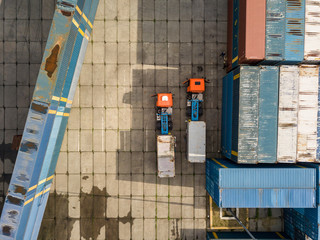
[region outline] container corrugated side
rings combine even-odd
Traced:
[[[234,147],[232,150],[234,154],[237,158],[237,162],[242,163],[257,163],[258,132],[258,107],[259,85],[259,67],[247,66],[240,66],[240,77],[234,80],[238,82],[239,88],[239,116],[238,129],[234,128],[238,133],[238,139],[235,139],[235,145],[236,143],[238,152]],[[236,76],[235,72],[233,76]],[[236,90],[234,88],[234,93]],[[235,133],[233,130],[233,134]]]
[[[320,39],[320,6],[319,1],[311,0],[306,0],[305,21],[305,32],[304,53],[304,60],[306,61],[319,62],[320,60],[320,43],[319,45]]]
[[[233,0],[228,0],[228,17],[227,42],[227,70],[228,72],[232,69],[232,65],[233,47]]]
[[[280,66],[279,93],[279,100],[278,123],[278,137],[277,158],[278,162],[292,163],[296,162],[297,148],[297,129],[298,111],[299,91],[298,87],[299,83],[299,70],[298,66]]]
[[[232,115],[233,93],[233,72],[229,72],[223,79],[223,92],[222,113],[222,128],[221,132],[222,154],[226,157],[230,159],[231,157],[232,135]]]
[[[265,56],[265,37],[266,15],[266,0],[240,0],[239,25],[239,64],[250,64],[259,62],[263,60]]]
[[[260,71],[259,92],[259,111],[258,148],[258,163],[275,163],[277,160],[277,137],[278,115],[278,100],[279,68],[274,66],[263,66]]]
[[[288,208],[292,207],[301,208],[310,208],[315,207],[315,169],[311,168],[303,168],[293,165],[285,164],[277,165],[272,167],[265,165],[239,165],[226,160],[218,159],[207,159],[206,164],[206,189],[219,207],[228,208],[232,208],[236,207],[243,208]]]
[[[319,77],[319,67],[315,65],[301,65],[299,68],[299,92],[298,123],[297,146],[297,161],[302,162],[316,162],[317,138],[317,128],[318,106],[318,91],[319,85],[318,86]]]
[[[265,63],[273,64],[284,60],[284,51],[285,33],[284,35],[285,29],[285,18],[286,0],[266,0],[266,31],[265,36],[266,34],[265,51]]]
[[[296,64],[303,61],[304,55],[304,40],[305,28],[304,30],[305,22],[305,0],[286,0],[286,25],[285,29],[284,62],[281,64]]]
[[[233,33],[232,55],[232,68],[234,68],[238,66],[238,62],[239,58],[238,56],[239,36],[239,14],[240,0],[233,0],[233,28],[232,35]]]

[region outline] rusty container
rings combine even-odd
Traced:
[[[249,64],[256,63],[263,60],[265,56],[265,43],[266,9],[266,0],[240,0],[239,23],[239,64]]]

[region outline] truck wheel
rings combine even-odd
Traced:
[[[169,130],[172,130],[173,128],[173,123],[174,122],[170,121],[169,120],[168,125]]]
[[[187,117],[191,117],[191,107],[187,107],[186,110],[186,115]]]

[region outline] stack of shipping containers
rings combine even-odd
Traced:
[[[320,98],[319,92],[320,32],[320,1],[310,0],[228,0],[228,47],[226,67],[227,73],[223,80],[223,95],[221,151],[225,159],[207,160],[207,191],[219,207],[268,208],[284,208],[285,231],[293,239],[320,239],[320,223],[319,188],[320,156]]]

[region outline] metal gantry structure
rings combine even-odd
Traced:
[[[52,183],[57,162],[64,135],[84,58],[98,5],[99,0],[58,0],[40,69],[29,111],[13,173],[6,197],[0,221],[0,239],[37,239]]]

